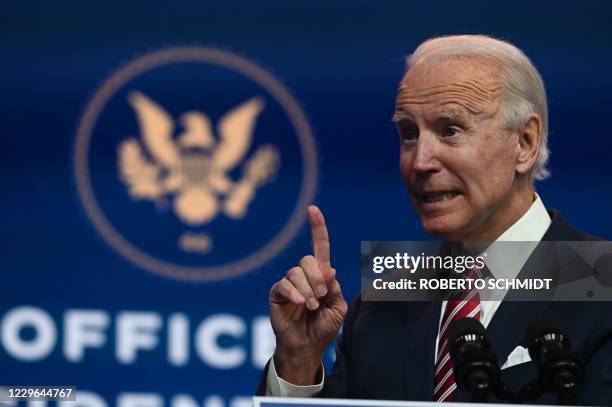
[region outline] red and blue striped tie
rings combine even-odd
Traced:
[[[465,317],[469,317],[480,321],[481,310],[480,297],[478,291],[474,289],[470,291],[462,291],[455,297],[447,302],[445,310],[441,320],[434,374],[434,389],[433,400],[439,402],[448,401],[452,400],[457,386],[453,374],[452,362],[451,362],[447,335],[449,326],[454,321]],[[474,273],[473,269],[467,273],[469,278]]]

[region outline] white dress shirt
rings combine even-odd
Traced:
[[[551,223],[551,219],[543,203],[538,195],[534,194],[534,201],[526,213],[486,249],[487,255],[485,262],[490,272],[494,278],[506,278],[511,279],[517,276],[539,241],[541,240]],[[293,385],[278,376],[272,357],[266,379],[266,396],[298,397],[311,397],[320,392],[323,387],[325,373],[323,370],[323,378],[319,384],[304,386]],[[486,329],[489,324],[502,301],[481,301],[480,321]],[[524,352],[517,348],[511,353],[501,369],[527,361]],[[509,242],[509,241],[532,242],[531,246],[522,245],[518,246],[496,245],[497,242]],[[443,315],[446,305],[445,300],[442,305],[441,316]],[[437,337],[434,355],[434,364],[436,356],[438,339]],[[517,250],[509,256],[508,250]]]

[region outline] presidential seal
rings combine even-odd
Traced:
[[[317,159],[314,138],[305,114],[287,89],[267,71],[245,58],[226,51],[207,47],[179,47],[155,51],[134,60],[111,75],[95,93],[79,121],[74,151],[74,171],[79,198],[96,231],[115,251],[142,269],[167,277],[193,282],[212,281],[236,277],[258,268],[280,253],[295,236],[305,219],[305,207],[312,201],[316,187]]]

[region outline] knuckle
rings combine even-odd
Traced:
[[[283,280],[280,281],[272,285],[268,294],[268,299],[273,298],[282,295],[283,288]]]
[[[282,292],[284,287],[285,287],[285,284],[284,284],[286,280],[283,279],[274,284],[271,289],[271,292],[280,293]]]
[[[289,279],[294,278],[295,278],[304,271],[303,270],[301,267],[293,267],[287,272],[287,276]]]
[[[303,257],[302,258],[299,263],[301,267],[302,266],[303,267],[311,262],[315,258],[311,255],[307,255]]]
[[[288,279],[285,279],[283,283],[283,289],[289,291],[296,286],[294,284],[291,280]]]

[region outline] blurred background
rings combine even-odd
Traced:
[[[559,210],[577,228],[609,240],[612,220],[608,212],[612,195],[609,151],[612,80],[612,3],[592,1],[573,2],[366,2],[194,1],[166,2],[152,0],[123,2],[95,1],[9,2],[0,11],[2,143],[1,197],[3,262],[0,289],[0,385],[76,385],[84,406],[114,406],[238,407],[249,404],[261,371],[275,346],[267,316],[267,289],[310,251],[310,235],[304,221],[304,208],[311,200],[323,209],[330,233],[333,262],[348,300],[359,291],[359,249],[361,240],[426,240],[398,177],[398,138],[391,120],[397,83],[402,76],[405,56],[430,36],[459,33],[483,33],[509,40],[525,51],[539,69],[547,86],[550,114],[551,178],[536,186],[546,206]],[[232,187],[195,187],[213,182],[209,176],[229,133],[245,147],[219,172]],[[143,122],[158,130],[171,123],[166,132],[147,138]],[[224,204],[232,197],[240,204],[242,215]],[[171,52],[191,46],[188,58]]]

